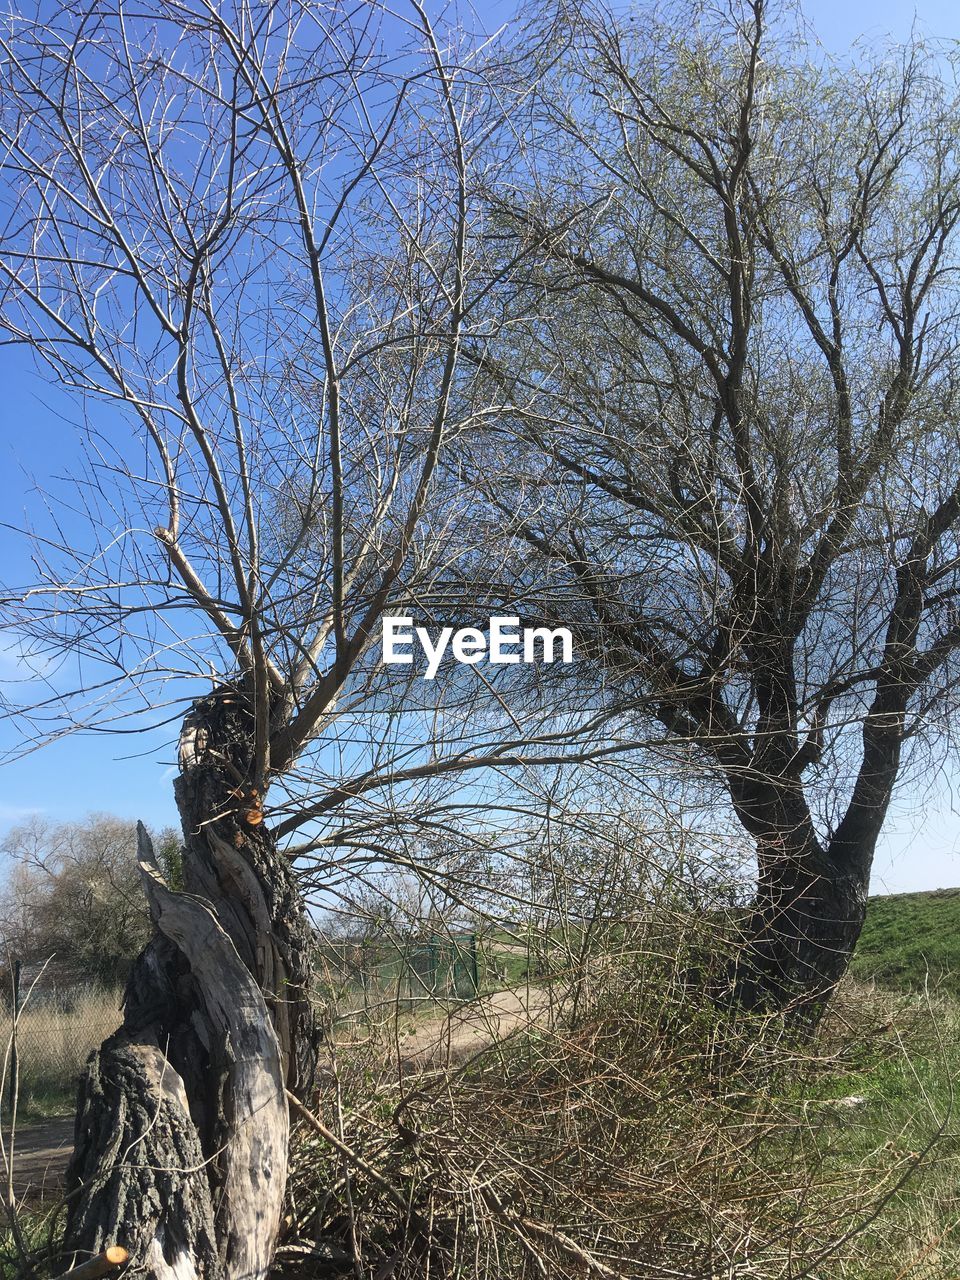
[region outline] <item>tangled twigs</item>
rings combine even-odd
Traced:
[[[385,1192],[393,1202],[405,1215],[410,1207],[396,1188],[356,1152],[346,1145],[291,1093],[287,1090],[287,1098],[292,1111],[315,1131],[321,1137],[336,1149],[345,1159],[356,1167]]]
[[[555,1246],[564,1254],[575,1259],[593,1275],[598,1276],[603,1280],[629,1280],[623,1273],[601,1261],[564,1233],[554,1227],[518,1214],[502,1203],[491,1188],[484,1188],[479,1192],[484,1203],[494,1215],[523,1239],[525,1233],[534,1236]]]
[[[847,983],[813,1039],[798,1046],[777,1019],[745,1018],[702,999],[702,989],[676,978],[712,958],[684,914],[674,934],[665,912],[619,928],[609,951],[584,962],[592,987],[577,1010],[498,1038],[467,1060],[424,1071],[398,1071],[383,1057],[382,1034],[336,1043],[339,1123],[334,1132],[291,1100],[291,1112],[304,1120],[295,1193],[297,1228],[343,1244],[373,1280],[424,1280],[465,1274],[480,1280],[551,1280],[554,1275],[589,1280],[623,1280],[643,1274],[659,1280],[747,1274],[766,1280],[821,1273],[828,1259],[839,1271],[866,1253],[877,1260],[911,1239],[915,1255],[929,1243],[930,1204],[952,1204],[958,1149],[944,1127],[950,1114],[952,1064],[940,1024],[955,1028],[955,1012],[902,1007],[883,994]],[[926,1178],[920,1213],[903,1193],[907,1178]],[[885,1143],[891,1105],[897,1106],[902,1140]],[[938,1264],[955,1256],[952,1240],[937,1245]],[[878,1043],[877,1025],[896,1032]]]

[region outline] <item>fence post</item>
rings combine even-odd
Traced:
[[[435,997],[441,993],[441,982],[442,940],[436,935],[432,935],[430,943],[430,992]]]
[[[479,994],[480,989],[478,959],[477,940],[477,933],[475,929],[471,934],[470,938],[471,950],[471,972],[474,995]]]
[[[10,1074],[9,1087],[9,1108],[12,1115],[16,1101],[18,1085],[18,1040],[16,1025],[21,1006],[21,985],[22,961],[18,958],[13,961],[12,972],[12,986],[13,1020],[14,1029],[11,1041]]]

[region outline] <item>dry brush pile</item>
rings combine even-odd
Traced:
[[[318,1117],[301,1114],[281,1270],[286,1276],[349,1274],[381,1280],[490,1280],[565,1277],[783,1280],[799,1276],[932,1280],[953,1259],[958,1147],[951,1133],[946,1020],[953,1012],[851,986],[840,991],[811,1044],[797,1048],[776,1019],[740,1018],[703,998],[704,927],[662,917],[618,930],[615,951],[594,955],[556,982],[550,1009],[464,1059],[414,1072],[398,1058],[384,1065],[380,1036],[331,1048]]]

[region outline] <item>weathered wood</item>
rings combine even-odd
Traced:
[[[140,1274],[154,1280],[251,1280],[265,1276],[274,1250],[286,1181],[289,1122],[284,1087],[306,1097],[313,1083],[319,1032],[310,1001],[310,929],[291,868],[277,851],[251,778],[251,718],[244,695],[231,687],[198,702],[185,722],[176,792],[184,829],[183,892],[173,892],[159,874],[144,830],[140,834],[141,869],[156,935],[135,962],[125,995],[123,1028],[93,1055],[81,1086],[74,1153],[68,1174],[67,1246],[85,1257],[122,1237]]]
[[[278,1035],[287,1087],[299,1097],[308,1097],[315,1077],[320,1030],[310,998],[312,938],[295,876],[287,858],[278,852],[270,827],[260,820],[262,799],[252,785],[253,719],[245,693],[226,685],[215,693],[197,701],[184,723],[179,750],[180,773],[174,788],[184,830],[183,888],[209,902],[266,997]]]
[[[207,1023],[228,1047],[228,1063],[222,1084],[225,1133],[218,1161],[221,1171],[217,1217],[218,1231],[226,1275],[258,1280],[267,1274],[273,1255],[286,1184],[289,1123],[278,1040],[262,992],[208,906],[188,895],[172,893],[160,877],[145,828],[139,823],[140,866],[157,926],[186,956],[194,979],[200,986]]]
[[[67,1171],[68,1209],[65,1246],[82,1256],[100,1252],[121,1236],[130,1246],[133,1259],[152,1280],[221,1280],[224,1276],[216,1237],[212,1191],[199,1134],[191,1116],[184,1082],[158,1044],[132,1040],[122,1029],[93,1054],[82,1081],[76,1125],[74,1154]]]
[[[76,1193],[68,1218],[68,1240],[74,1249],[96,1250],[119,1224],[133,1243],[134,1261],[156,1280],[182,1280],[193,1276],[259,1279],[266,1275],[274,1251],[286,1180],[289,1127],[279,1047],[263,995],[208,905],[191,895],[173,893],[161,879],[145,829],[139,825],[140,869],[156,927],[188,965],[195,1029],[207,1046],[218,1095],[215,1124],[210,1103],[202,1110],[215,1142],[204,1142],[192,1115],[183,1076],[155,1041],[132,1041],[126,1029],[101,1048],[86,1076],[68,1184]]]

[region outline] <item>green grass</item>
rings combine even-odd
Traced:
[[[866,920],[852,966],[852,975],[900,990],[921,991],[927,983],[954,997],[960,997],[960,889],[946,889],[932,892],[902,894],[871,898],[868,903]]]
[[[845,1224],[856,1231],[855,1242],[835,1274],[849,1280],[951,1280],[960,1274],[960,1131],[956,1115],[955,1082],[960,1072],[960,1011],[951,1000],[870,996],[849,984],[840,998],[843,1020],[862,1021],[866,1032],[836,1066],[824,1061],[825,1070],[802,1073],[786,1083],[784,1105],[795,1107],[803,1149],[801,1158],[814,1198],[822,1198],[825,1208],[839,1186],[846,1185]],[[852,1178],[873,1188],[861,1206],[848,1194]],[[872,1028],[879,1018],[888,1018],[881,1033]]]

